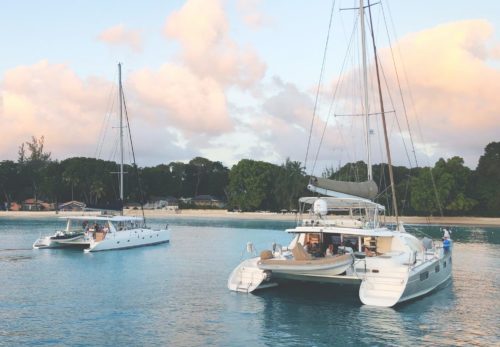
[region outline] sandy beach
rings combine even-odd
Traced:
[[[295,221],[298,217],[292,213],[282,214],[284,213],[260,212],[231,212],[224,210],[179,210],[178,212],[167,210],[145,210],[146,217],[161,218],[211,218],[234,219],[273,220],[282,220]],[[403,216],[399,218],[406,224],[426,224],[439,225],[462,226],[468,225],[473,226],[500,226],[500,218],[472,217],[427,217]],[[55,218],[76,215],[95,215],[99,213],[95,212],[61,212],[57,213],[53,211],[0,211],[0,223],[2,218]],[[140,215],[140,211],[136,210],[125,210],[124,215]],[[394,217],[387,217],[387,222],[394,222]]]

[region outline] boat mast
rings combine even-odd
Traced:
[[[376,71],[377,82],[378,86],[379,97],[384,133],[385,144],[387,156],[389,173],[391,187],[393,206],[395,216],[396,220],[396,229],[399,230],[399,220],[397,204],[395,187],[392,164],[391,155],[388,137],[387,130],[385,113],[383,100],[381,86],[379,68],[377,53],[374,35],[372,17],[371,13],[370,0],[368,0],[368,7],[372,41],[373,43],[374,55]]]
[[[121,203],[123,204],[124,199],[123,186],[123,179],[124,173],[123,166],[124,162],[123,139],[123,94],[122,90],[121,69],[121,63],[118,63],[119,81],[119,92],[120,114],[119,122],[120,140],[120,191],[119,189]],[[123,216],[123,207],[121,213]]]
[[[370,139],[370,129],[369,112],[368,93],[367,70],[367,62],[365,29],[364,8],[364,0],[360,0],[359,10],[361,29],[362,60],[363,74],[364,100],[364,110],[365,118],[366,136],[367,158],[367,176],[368,182],[372,180],[371,148]]]

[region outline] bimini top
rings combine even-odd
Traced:
[[[143,219],[142,217],[126,216],[107,216],[101,215],[103,216],[76,216],[58,217],[61,219],[82,220],[104,221],[118,222],[137,221],[142,221]]]
[[[385,207],[372,201],[366,199],[360,198],[345,198],[323,197],[302,197],[298,200],[301,203],[313,205],[316,200],[320,199],[326,202],[328,209],[347,209],[354,208],[377,209],[381,211],[385,211]]]

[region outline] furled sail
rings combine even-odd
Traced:
[[[339,181],[311,176],[308,188],[311,191],[319,193],[324,195],[338,197],[355,197],[373,200],[377,196],[378,192],[377,184],[373,181],[357,182]]]

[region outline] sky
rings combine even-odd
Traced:
[[[200,156],[232,166],[242,159],[261,160],[281,165],[287,158],[304,163],[307,155],[307,172],[318,174],[326,167],[336,167],[352,160],[366,160],[365,129],[360,117],[340,115],[362,113],[359,78],[359,54],[348,48],[352,28],[357,26],[357,12],[337,9],[353,7],[358,1],[336,0],[332,26],[328,31],[332,1],[195,0],[179,1],[22,1],[3,1],[0,13],[0,43],[3,49],[0,64],[0,160],[16,160],[19,144],[44,135],[46,149],[58,160],[76,156],[93,157],[101,151],[102,138],[113,138],[118,130],[109,116],[116,114],[117,63],[123,63],[123,83],[138,165],[147,166],[191,159]],[[390,142],[395,165],[433,165],[437,159],[461,156],[473,170],[487,143],[500,140],[500,2],[495,0],[467,1],[456,0],[422,1],[392,0],[373,6],[374,28],[382,71]],[[368,53],[370,127],[373,162],[385,161],[373,65],[373,53]],[[359,45],[359,34],[354,34],[352,44]],[[112,154],[102,154],[102,159],[113,159]],[[101,131],[110,124],[109,136]],[[329,32],[323,72],[322,63]]]

